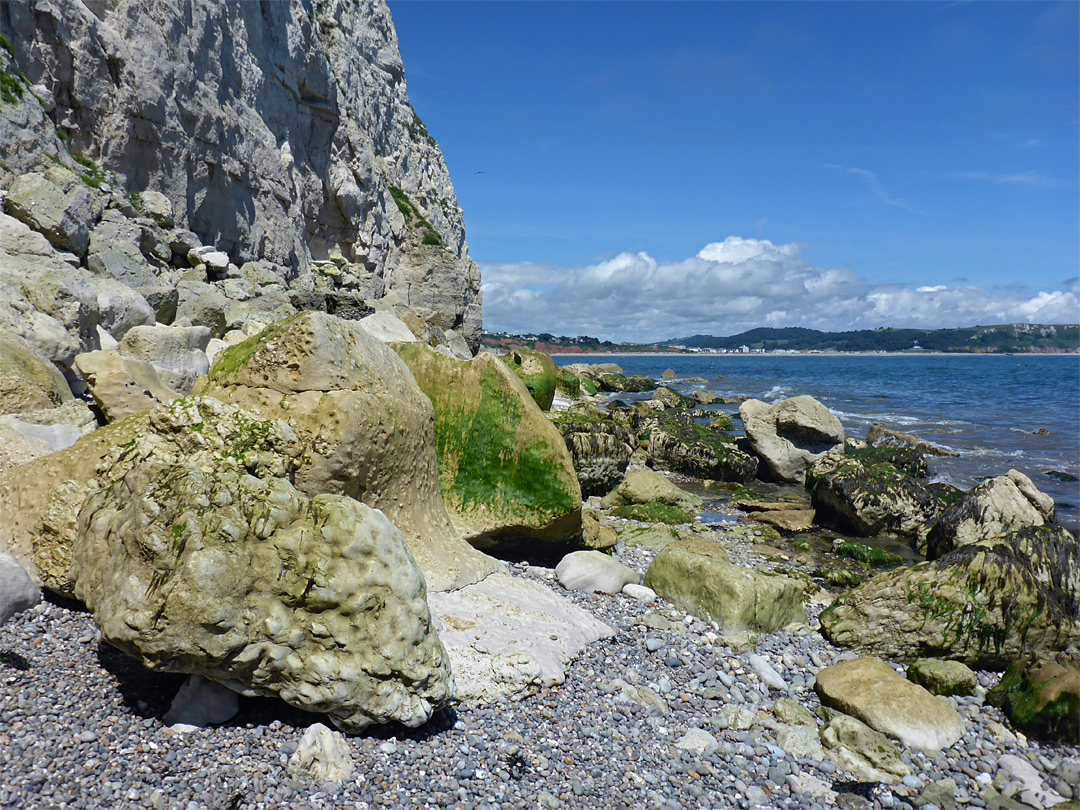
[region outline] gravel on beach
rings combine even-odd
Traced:
[[[809,607],[809,625],[759,637],[756,651],[786,680],[788,691],[770,690],[754,672],[748,655],[715,643],[717,628],[657,601],[649,606],[630,597],[564,591],[548,569],[517,563],[516,573],[545,583],[612,626],[616,637],[590,646],[569,669],[566,682],[519,701],[443,710],[423,728],[382,727],[348,739],[357,770],[349,782],[320,784],[290,775],[285,765],[307,726],[326,718],[301,712],[273,699],[241,698],[241,714],[223,726],[176,734],[161,719],[185,676],[150,672],[101,642],[90,615],[74,603],[46,601],[1,626],[0,630],[0,808],[157,808],[255,810],[265,808],[716,808],[937,807],[951,795],[960,806],[982,808],[985,785],[1020,800],[1024,787],[997,766],[1001,755],[1014,754],[1029,761],[1049,788],[1070,799],[1080,748],[1009,739],[1004,717],[981,698],[999,675],[980,671],[977,696],[952,699],[969,726],[961,741],[943,754],[903,753],[916,774],[893,786],[859,783],[829,763],[791,757],[778,746],[770,708],[779,697],[793,698],[812,712],[820,705],[813,689],[815,672],[842,654],[816,632],[819,605]],[[767,567],[744,538],[724,537],[721,530],[710,535],[724,543],[733,561]],[[715,737],[716,750],[692,752],[674,745],[692,728]],[[617,557],[643,575],[654,552],[619,545]]]

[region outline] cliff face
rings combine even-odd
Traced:
[[[19,175],[40,168],[49,155],[78,156],[119,177],[126,191],[158,191],[170,200],[176,223],[240,262],[263,260],[287,281],[313,273],[323,287],[353,287],[372,299],[391,291],[438,327],[459,331],[475,346],[480,326],[479,272],[467,253],[462,215],[441,152],[408,102],[401,58],[390,14],[383,0],[292,0],[277,2],[216,2],[192,0],[31,0],[0,6],[0,20],[11,77],[21,74],[25,92],[4,104],[0,118],[0,158],[6,171]],[[335,272],[321,275],[322,260],[334,260]]]

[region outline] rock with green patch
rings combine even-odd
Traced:
[[[783,697],[777,699],[773,706],[773,712],[778,722],[789,725],[817,727],[816,721],[812,713],[796,700]]]
[[[851,541],[844,541],[834,548],[834,552],[839,556],[855,560],[874,567],[892,567],[903,563],[903,558],[896,554],[882,549]]]
[[[926,441],[915,434],[896,431],[875,423],[867,430],[866,441],[871,447],[882,448],[909,448],[921,455],[932,455],[946,457],[956,457],[960,454]]]
[[[613,516],[649,523],[662,523],[672,525],[684,525],[692,522],[693,518],[691,514],[682,508],[662,503],[658,501],[653,501],[645,504],[636,503],[615,507],[610,510]]]
[[[857,649],[889,660],[908,661],[928,656],[960,661],[976,669],[1002,669],[1021,654],[1040,650],[1057,651],[1080,645],[1080,545],[1072,535],[1058,526],[1031,527],[958,548],[934,561],[879,574],[860,587],[839,597],[820,617],[823,634],[835,645]]]
[[[686,475],[713,480],[746,482],[753,479],[758,469],[758,460],[737,448],[735,437],[707,426],[698,425],[692,419],[686,422],[662,417],[646,420],[645,424],[649,431],[648,452],[652,463],[659,468]]]
[[[933,694],[942,696],[959,695],[973,695],[978,684],[976,675],[969,667],[958,661],[949,661],[933,658],[921,658],[912,662],[907,668],[907,678],[923,687]]]
[[[706,424],[706,427],[715,430],[730,431],[734,430],[734,426],[730,417],[726,414],[720,414]]]
[[[578,399],[582,393],[582,380],[576,375],[562,368],[557,369],[556,384],[556,391],[571,399]]]
[[[618,533],[618,540],[628,546],[645,548],[658,551],[681,537],[680,533],[670,525],[660,522],[648,526],[628,525]]]
[[[212,399],[189,398],[162,405],[87,434],[70,446],[0,475],[0,547],[5,547],[25,565],[32,564],[46,587],[65,596],[74,593],[70,570],[71,554],[77,535],[77,516],[86,498],[120,480],[137,462],[150,461],[165,463],[189,462],[205,469],[237,469],[258,477],[291,477],[305,449],[294,431],[282,421],[262,419],[257,415]]]
[[[940,518],[929,533],[926,552],[928,559],[937,558],[960,546],[995,537],[1006,532],[1030,526],[1040,526],[1055,522],[1054,500],[1039,490],[1027,476],[1013,469],[1007,474],[984,482],[973,489],[958,502],[946,508]]]
[[[423,576],[399,531],[381,513],[342,495],[304,496],[284,478],[257,478],[239,470],[147,462],[135,464],[122,479],[89,497],[78,515],[78,541],[74,550],[75,594],[90,608],[106,642],[136,657],[148,669],[201,675],[245,695],[276,696],[301,709],[326,713],[343,729],[354,733],[374,723],[399,722],[415,728],[455,697],[448,656],[433,628]]]
[[[815,512],[809,509],[786,509],[782,510],[764,510],[756,512],[750,515],[751,520],[769,525],[784,532],[796,533],[809,531],[814,526]]]
[[[986,701],[1002,709],[1013,726],[1027,735],[1051,742],[1074,744],[1080,737],[1080,673],[1075,654],[1070,659],[1063,655],[1056,656],[1040,653],[1020,658],[1010,664],[997,685],[986,694]]]
[[[306,452],[293,481],[304,494],[344,494],[381,511],[402,531],[432,590],[454,587],[479,580],[500,566],[464,542],[452,523],[440,491],[440,460],[443,473],[449,475],[445,453],[436,459],[437,440],[445,442],[428,396],[393,349],[373,338],[356,323],[323,313],[305,312],[271,325],[257,335],[218,353],[208,375],[197,384],[196,391],[289,423],[305,443]],[[463,363],[414,343],[394,346],[412,346],[447,365]],[[477,432],[487,441],[491,433]],[[489,463],[497,464],[497,453]]]
[[[853,447],[849,440],[845,445],[844,455],[856,459],[869,465],[888,463],[902,473],[915,478],[926,478],[928,474],[928,467],[922,454],[909,447]]]
[[[85,258],[90,240],[90,229],[101,214],[101,205],[96,194],[81,181],[76,174],[59,165],[51,166],[43,172],[34,172],[18,176],[7,190],[3,204],[6,212],[46,237],[54,247]]]
[[[809,396],[800,396],[771,404],[752,399],[741,403],[739,411],[749,444],[764,463],[761,472],[778,481],[803,483],[808,468],[821,454],[841,448],[844,442],[844,429],[838,418],[821,403]]]
[[[635,504],[647,504],[656,502],[691,512],[695,512],[700,509],[703,503],[701,498],[680,488],[663,475],[646,469],[635,469],[628,472],[618,487],[603,498],[602,506],[606,509]]]
[[[515,348],[501,358],[506,365],[520,378],[538,406],[545,411],[550,410],[556,389],[557,379],[556,368],[549,354],[525,348]]]
[[[655,409],[661,410],[693,408],[695,403],[691,398],[683,395],[667,387],[662,386],[657,388],[652,399]]]
[[[818,458],[806,472],[806,483],[819,524],[847,534],[870,536],[887,532],[910,538],[917,544],[924,539],[945,505],[916,480],[900,472],[888,462],[870,463],[838,454],[825,454]]]
[[[826,758],[836,766],[863,781],[895,783],[912,773],[912,769],[903,761],[899,747],[892,740],[855,718],[837,711],[825,710],[827,719],[820,732],[820,739],[825,750]]]
[[[475,546],[485,548],[513,541],[563,543],[581,536],[581,493],[570,454],[560,433],[543,414],[519,378],[496,356],[483,353],[467,363],[435,352],[419,343],[394,345],[434,407],[435,444],[442,495],[460,532]]]
[[[715,542],[698,538],[685,538],[669,544],[657,554],[646,573],[644,584],[677,607],[688,612],[717,622],[724,631],[745,630],[772,632],[794,622],[806,622],[806,615],[803,603],[804,584],[798,580],[756,571],[729,562],[720,545]]]
[[[552,414],[550,418],[562,435],[573,462],[583,497],[607,494],[621,482],[635,444],[635,439],[627,428],[613,419],[610,414],[593,407],[580,404],[565,412]]]
[[[816,674],[815,689],[824,705],[855,717],[874,729],[898,740],[906,746],[934,752],[951,747],[964,734],[965,724],[959,714],[944,700],[933,695],[917,684],[904,678],[882,660],[874,657],[863,657],[838,663],[822,669]]]
[[[866,574],[851,569],[826,567],[814,570],[814,576],[820,577],[825,581],[827,585],[834,587],[853,587],[862,584],[867,578]]]
[[[37,355],[25,341],[15,336],[0,333],[0,415],[59,407],[63,402],[72,400],[72,395],[63,376],[53,364]]]

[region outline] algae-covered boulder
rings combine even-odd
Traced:
[[[858,588],[841,596],[820,616],[823,635],[838,646],[856,648],[889,660],[908,661],[928,656],[960,661],[974,668],[1001,670],[1022,653],[1041,650],[1056,651],[1080,644],[1080,545],[1073,536],[1057,525],[1027,528],[961,547],[936,560],[877,575]]]
[[[765,464],[759,473],[766,472],[779,481],[803,483],[807,469],[820,454],[842,447],[844,440],[844,429],[838,418],[817,400],[809,396],[801,396],[771,404],[752,399],[741,403],[739,412],[749,443]]]
[[[615,421],[610,414],[590,406],[576,405],[569,410],[551,416],[552,421],[561,433],[572,458],[583,496],[605,495],[618,485],[622,479],[634,447],[635,439],[627,428]]]
[[[888,463],[904,474],[918,479],[926,478],[929,473],[927,464],[923,454],[910,447],[904,446],[895,447],[887,446],[880,447],[868,446],[863,447],[853,446],[853,439],[845,441],[844,456],[855,459],[869,466],[881,463]]]
[[[1010,470],[1007,475],[994,478],[975,487],[960,500],[947,508],[929,533],[927,544],[927,558],[932,559],[939,557],[960,546],[992,538],[1006,532],[1030,526],[1041,526],[1055,521],[1054,501],[1039,490],[1027,476],[1015,470]]]
[[[568,542],[581,534],[581,494],[570,455],[558,430],[548,421],[517,376],[494,355],[482,353],[470,361],[461,361],[433,351],[420,343],[393,344],[434,407],[435,448],[438,454],[438,480],[455,525],[470,542],[482,549],[502,542],[526,539],[555,543]]]
[[[502,357],[503,362],[520,378],[538,406],[545,411],[549,410],[553,401],[556,388],[557,378],[556,368],[549,354],[525,348],[517,348]]]
[[[243,470],[257,477],[292,477],[305,448],[293,430],[280,420],[264,420],[255,414],[213,399],[190,398],[175,401],[88,433],[69,447],[40,458],[0,475],[0,545],[25,565],[32,565],[47,588],[61,594],[71,595],[74,589],[70,574],[71,553],[77,537],[77,516],[87,497],[121,479],[135,464],[147,461],[166,463],[188,462],[204,469]]]
[[[677,607],[698,616],[715,621],[726,631],[751,630],[758,632],[773,632],[793,622],[806,622],[806,614],[803,605],[804,583],[795,579],[756,571],[729,562],[721,547],[714,542],[698,538],[684,538],[668,544],[657,554],[646,573],[644,584]]]
[[[754,478],[758,469],[758,460],[737,448],[734,437],[713,428],[696,424],[691,420],[684,422],[661,417],[647,420],[645,426],[649,433],[648,452],[651,462],[658,468],[699,478],[724,481],[746,482]]]
[[[654,409],[660,410],[693,408],[695,403],[691,398],[683,395],[667,387],[662,386],[657,388],[652,399]]]
[[[1014,727],[1027,734],[1044,740],[1066,744],[1075,744],[1080,737],[1080,674],[1075,655],[1069,660],[1065,655],[1055,656],[1042,653],[1025,656],[1011,663],[996,686],[987,693],[986,701],[1002,709]]]
[[[944,508],[944,504],[914,478],[901,472],[888,462],[871,463],[838,454],[826,454],[819,457],[806,472],[806,485],[810,493],[818,524],[846,533],[867,536],[888,532],[911,538],[917,544],[924,541],[931,526]]]
[[[373,338],[356,323],[322,313],[306,312],[278,321],[254,337],[218,353],[208,376],[196,386],[196,391],[261,413],[264,417],[286,420],[305,444],[306,453],[295,471],[294,483],[304,494],[344,494],[382,511],[401,530],[427,578],[428,589],[439,590],[479,580],[500,566],[460,540],[441,497],[433,405],[394,350]]]
[[[662,475],[647,469],[636,469],[629,471],[618,487],[602,499],[602,506],[607,509],[636,504],[647,504],[655,502],[674,507],[690,512],[695,512],[701,508],[703,502],[701,498],[680,488]]]
[[[417,727],[454,697],[448,657],[431,624],[423,576],[400,534],[381,513],[343,495],[304,496],[284,478],[257,478],[237,469],[202,469],[189,464],[139,463],[115,484],[92,495],[79,513],[79,538],[74,552],[75,594],[89,606],[105,640],[137,658],[150,669],[202,675],[245,695],[276,696],[301,709],[328,713],[339,727],[352,732],[390,720]]]
[[[920,454],[948,457],[957,457],[958,453],[926,441],[916,434],[897,431],[875,423],[867,431],[866,440],[867,444],[874,448],[909,448]]]
[[[906,746],[928,751],[938,751],[952,746],[962,735],[966,727],[961,717],[947,702],[933,695],[921,686],[904,678],[883,661],[873,656],[840,662],[822,669],[816,674],[815,689],[823,704],[857,718],[872,728],[898,740]]]

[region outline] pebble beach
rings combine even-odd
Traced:
[[[307,726],[326,719],[271,699],[241,698],[241,712],[228,724],[178,734],[161,720],[184,676],[151,672],[102,643],[89,613],[76,604],[45,601],[0,628],[0,808],[155,808],[257,810],[268,808],[753,808],[982,807],[1043,806],[1032,772],[1044,788],[1071,799],[1080,766],[1080,747],[1041,745],[1013,733],[1001,713],[982,699],[1000,675],[981,671],[976,696],[951,699],[968,727],[958,744],[936,756],[908,749],[901,755],[915,773],[894,785],[857,782],[828,762],[790,755],[777,745],[776,701],[787,697],[814,713],[820,705],[813,688],[815,672],[843,655],[816,631],[821,604],[808,605],[809,624],[758,637],[756,652],[719,644],[715,627],[657,600],[647,603],[629,596],[565,591],[551,569],[516,562],[515,573],[547,585],[613,627],[614,638],[589,646],[567,670],[567,680],[527,698],[486,707],[456,706],[442,711],[420,729],[386,726],[346,739],[357,769],[349,781],[320,783],[290,775],[285,766]],[[726,535],[721,529],[705,535],[722,544],[733,562],[768,568],[745,536]],[[620,545],[615,556],[643,575],[654,552]],[[761,660],[782,678],[784,689],[770,688],[759,673]]]

